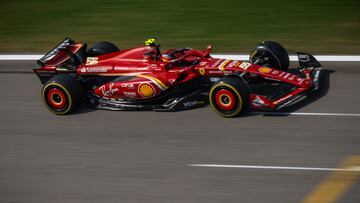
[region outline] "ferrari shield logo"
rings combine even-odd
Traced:
[[[205,74],[205,72],[204,68],[200,68],[199,71],[200,74],[203,75]]]

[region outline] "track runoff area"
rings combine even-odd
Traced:
[[[352,155],[345,158],[337,167],[332,168],[315,166],[314,167],[304,166],[264,165],[247,165],[236,163],[223,164],[215,163],[189,163],[185,166],[196,168],[214,168],[223,169],[225,174],[228,169],[239,170],[267,170],[290,171],[322,171],[330,174],[314,188],[314,190],[305,197],[302,202],[304,203],[321,202],[335,202],[341,198],[348,190],[360,180],[360,155]],[[300,116],[336,117],[352,117],[355,119],[360,118],[360,112],[349,113],[321,112],[254,112],[253,114],[259,115]],[[335,56],[329,55],[317,55],[316,58],[321,62],[360,62],[360,56],[354,55],[350,56],[340,55]],[[37,60],[43,56],[40,54],[34,54],[20,55],[6,54],[4,55],[0,55],[0,61],[24,61]],[[223,58],[237,60],[247,60],[249,55],[225,54],[212,54],[213,57]],[[291,54],[290,59],[292,61],[297,61],[297,56]]]

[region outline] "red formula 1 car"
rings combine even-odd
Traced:
[[[319,87],[319,80],[321,73],[321,65],[312,55],[304,53],[298,53],[300,68],[288,70],[289,64],[289,57],[286,51],[280,44],[270,41],[259,43],[251,54],[249,62],[245,61],[221,59],[210,57],[211,45],[204,50],[188,48],[171,49],[162,53],[154,39],[147,40],[144,46],[123,50],[108,42],[99,42],[94,44],[92,48],[88,49],[86,44],[76,43],[70,39],[66,39],[36,62],[42,67],[33,69],[44,85],[41,93],[43,102],[50,111],[56,114],[68,114],[77,108],[81,102],[85,102],[91,107],[114,110],[143,110],[174,111],[194,108],[210,104],[217,113],[225,117],[233,117],[244,113],[249,109],[259,109],[278,110],[288,106],[300,100]]]

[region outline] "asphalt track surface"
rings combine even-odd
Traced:
[[[0,202],[126,202],[152,202],[156,203],[183,202],[300,202],[333,172],[327,171],[248,169],[192,167],[187,164],[232,164],[337,168],[343,160],[352,155],[360,155],[360,117],[342,116],[304,116],[288,115],[278,116],[252,115],[231,119],[226,119],[219,116],[209,107],[173,113],[159,112],[117,112],[82,108],[74,114],[67,116],[56,116],[48,112],[41,103],[40,95],[41,85],[35,74],[31,74],[29,70],[37,65],[32,61],[0,61]],[[339,113],[360,114],[360,62],[323,62],[323,66],[327,69],[321,91],[311,99],[287,111],[304,112]],[[360,179],[356,179],[352,185],[339,197],[338,202],[360,202]]]

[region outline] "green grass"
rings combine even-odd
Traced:
[[[208,44],[212,44],[214,52],[241,53],[247,53],[259,42],[265,40],[274,40],[280,42],[291,52],[298,50],[324,54],[338,53],[349,54],[360,54],[360,0],[354,0],[277,0],[273,1],[267,0],[248,1],[240,0],[180,0],[174,1],[166,0],[66,0],[0,0],[0,52],[46,52],[65,37],[70,37],[77,41],[92,43],[101,40],[107,40],[115,42],[120,48],[125,48],[140,45],[146,38],[156,37],[163,48],[191,46],[197,48],[203,48]]]

